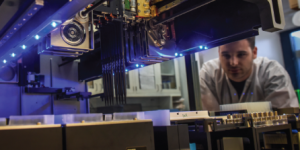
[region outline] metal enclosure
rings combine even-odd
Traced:
[[[129,121],[107,122],[100,123],[80,124],[67,124],[65,128],[66,150],[83,150],[81,149],[90,150],[98,149],[113,150],[129,150],[133,149],[142,150],[154,150],[154,146],[153,127],[151,120],[139,120],[135,121]]]

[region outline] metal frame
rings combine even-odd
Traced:
[[[195,54],[189,54],[191,55],[186,55],[185,58],[186,73],[188,90],[189,103],[190,107],[190,111],[197,110],[201,110],[202,108],[201,103],[200,86],[197,63],[195,58]],[[198,92],[196,91],[194,90],[198,90]]]
[[[187,2],[189,3],[191,3],[194,5],[190,7],[186,7],[182,8],[180,5],[180,10],[181,10],[180,12],[173,14],[166,18],[161,17],[159,17],[164,15],[161,15],[155,18],[153,18],[157,20],[157,22],[153,24],[155,25],[162,24],[166,22],[170,21],[176,18],[177,17],[178,17],[187,13],[197,9],[210,3],[216,1],[214,0],[201,0],[203,1],[198,0],[194,1],[196,0],[192,1]],[[175,8],[168,10],[170,11],[164,12],[161,14],[166,14],[168,12],[172,12],[173,9],[176,9],[176,6]]]

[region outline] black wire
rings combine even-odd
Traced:
[[[5,0],[0,0],[0,7],[4,1]]]
[[[85,11],[83,12],[82,13],[83,16],[85,16],[92,11],[104,3],[106,0],[100,0],[99,2],[95,4],[91,7]]]

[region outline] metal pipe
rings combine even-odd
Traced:
[[[20,113],[21,117],[23,113],[22,112],[22,105],[23,99],[22,101],[23,88],[24,87],[20,86]]]
[[[53,85],[52,74],[52,58],[50,58],[50,87],[54,86]],[[52,93],[50,97],[51,109],[51,114],[54,114],[54,106],[53,95]]]
[[[53,85],[52,74],[52,58],[50,58],[50,87],[54,86]]]
[[[89,98],[85,98],[86,106],[86,113],[90,113],[90,109]],[[85,82],[85,92],[88,92],[87,82]]]

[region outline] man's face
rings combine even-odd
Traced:
[[[236,82],[241,82],[245,80],[251,75],[252,69],[253,60],[257,57],[257,48],[251,49],[251,48],[248,41],[246,40],[242,40],[235,42],[221,46],[219,48],[219,58],[223,69],[229,78],[230,79]]]

